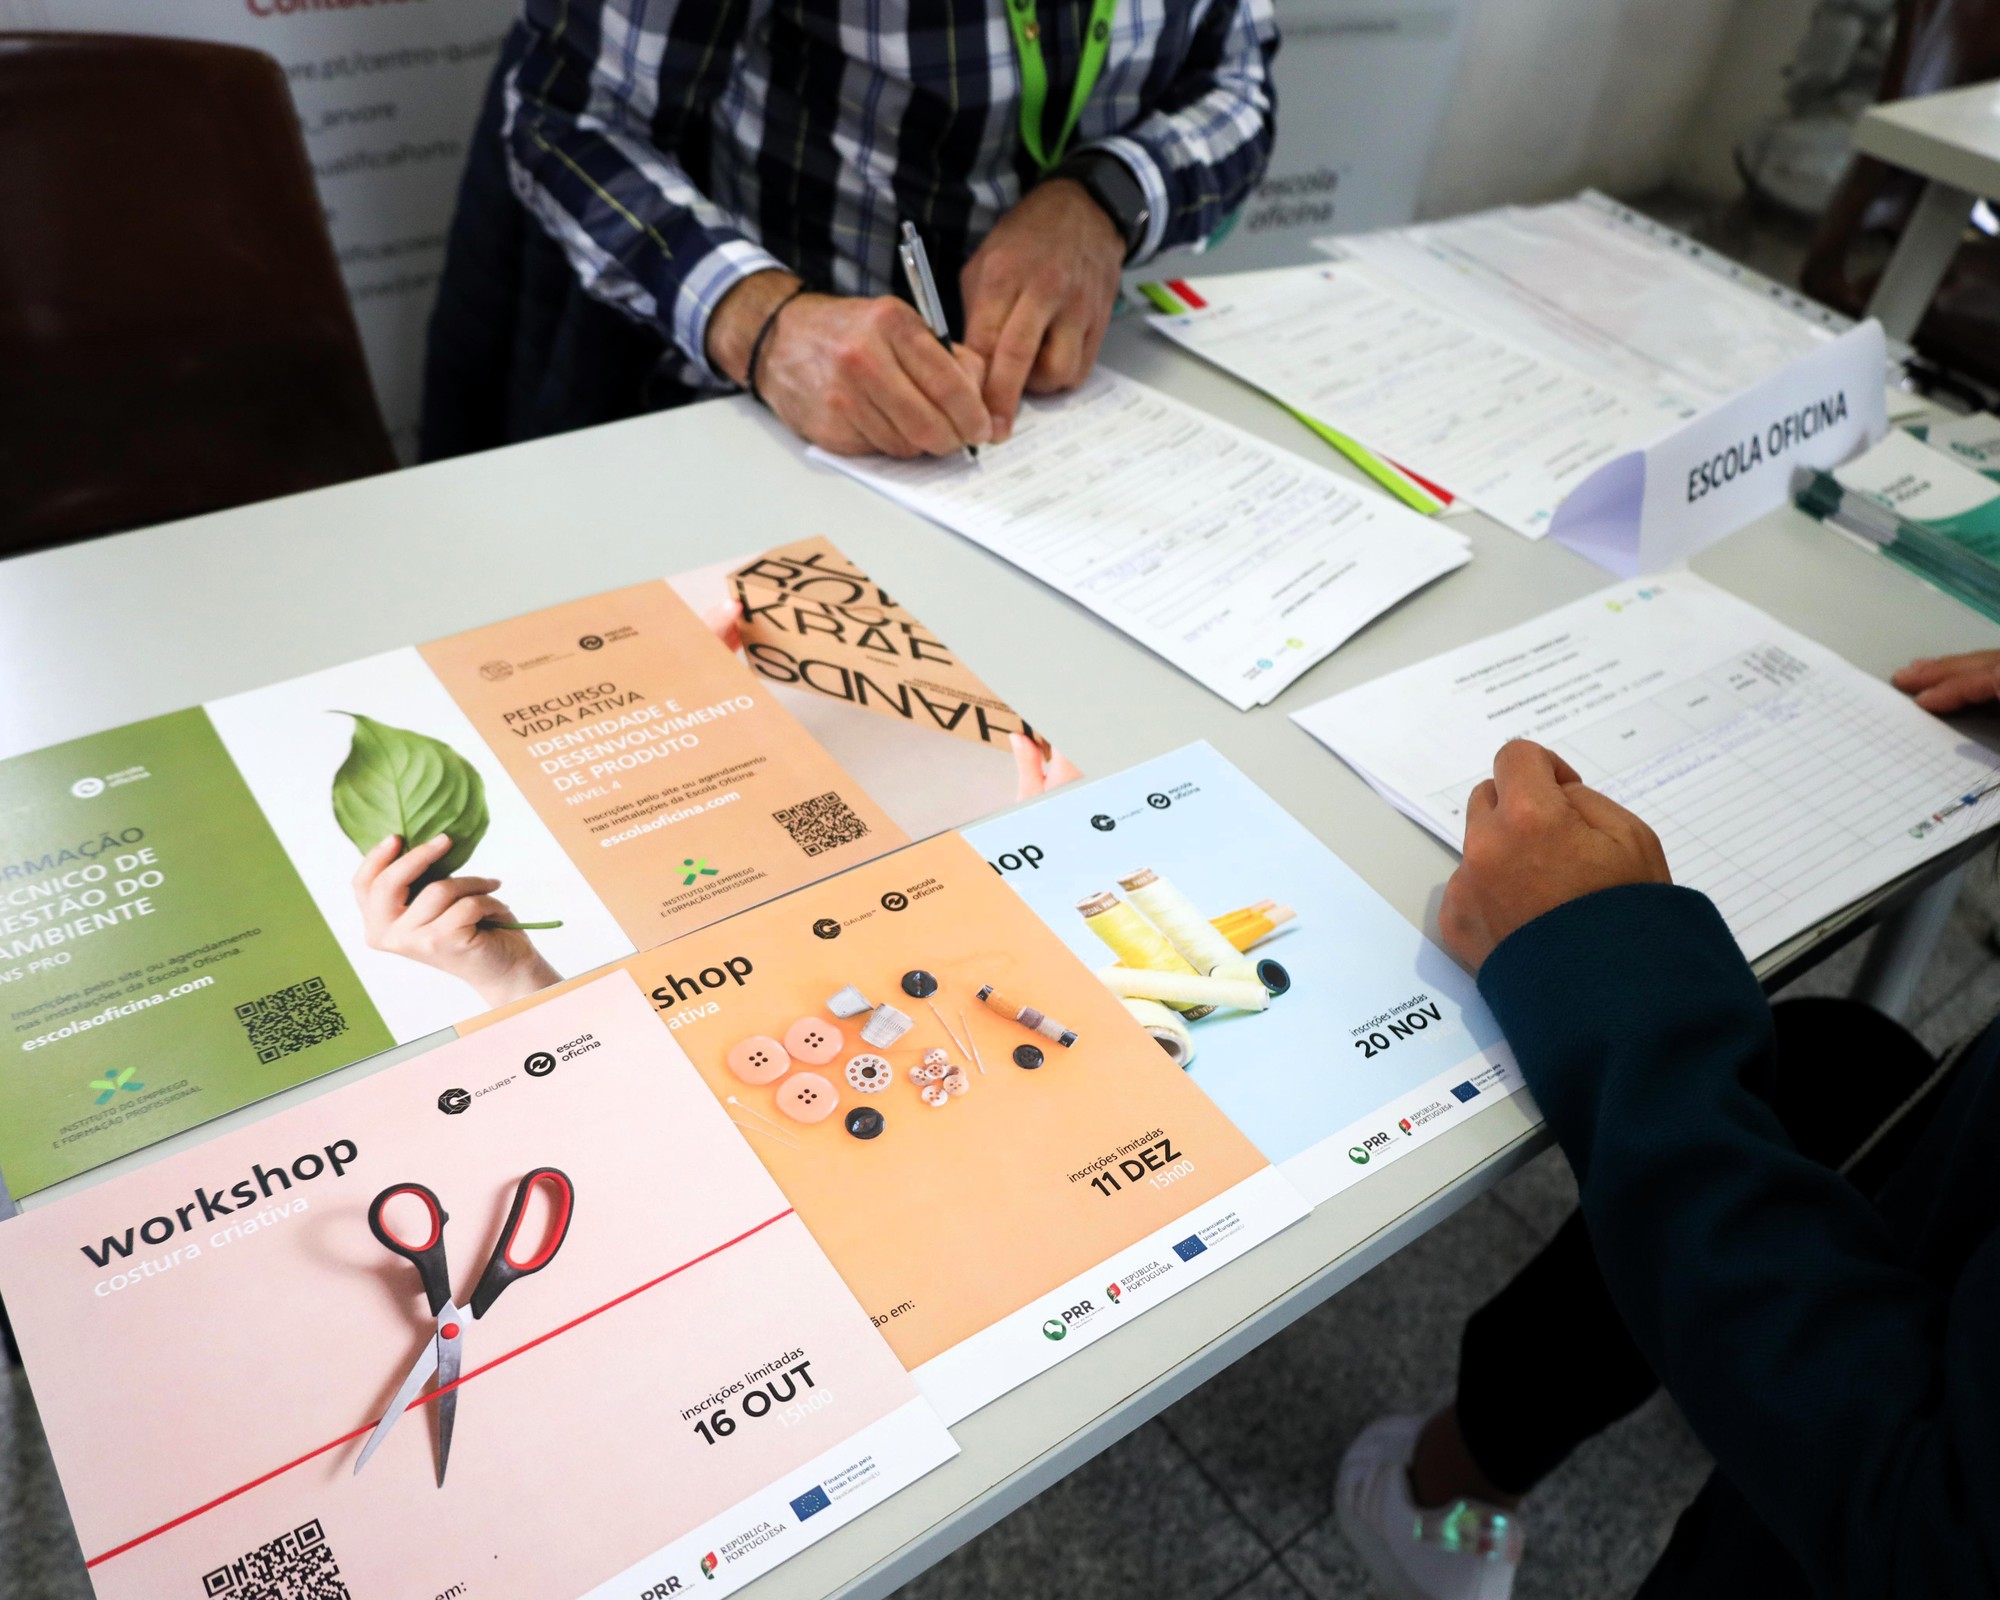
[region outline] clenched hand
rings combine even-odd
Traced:
[[[1595,891],[1626,884],[1672,882],[1664,852],[1652,828],[1622,806],[1584,785],[1573,768],[1557,754],[1529,740],[1514,740],[1496,754],[1493,776],[1474,789],[1468,803],[1463,861],[1447,883],[1440,912],[1440,933],[1447,951],[1474,973],[1506,936],[1550,910]]]

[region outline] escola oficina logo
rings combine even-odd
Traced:
[[[95,1101],[95,1105],[102,1106],[111,1101],[119,1091],[139,1092],[145,1089],[144,1083],[133,1081],[136,1069],[128,1065],[105,1077],[90,1080],[88,1088],[99,1092]]]

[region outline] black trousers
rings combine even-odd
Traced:
[[[1462,1339],[1456,1407],[1461,1432],[1473,1458],[1495,1487],[1523,1495],[1585,1441],[1643,1404],[1659,1383],[1625,1329],[1601,1277],[1580,1212],[1571,1215],[1543,1251],[1467,1323]],[[1873,1194],[1900,1165],[1945,1088],[1935,1058],[1899,1024],[1857,1001],[1806,998],[1776,1005],[1777,1057],[1772,1106],[1798,1150],[1818,1161],[1842,1169],[1863,1193]]]

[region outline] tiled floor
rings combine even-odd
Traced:
[[[1551,1152],[905,1588],[898,1600],[993,1600],[1031,1593],[1085,1597],[1127,1595],[1156,1600],[1375,1600],[1328,1513],[1331,1466],[1345,1440],[1381,1411],[1427,1407],[1449,1387],[1462,1320],[1541,1245],[1574,1202],[1567,1168]],[[1519,1600],[1594,1600],[1631,1594],[1707,1469],[1701,1450],[1670,1407],[1657,1400],[1575,1456],[1527,1502],[1529,1550],[1517,1590]],[[85,1600],[90,1593],[25,1383],[16,1372],[0,1383],[0,1596],[8,1600]],[[1991,854],[1977,863],[1911,1015],[1914,1028],[1934,1048],[1942,1048],[2000,1009],[1999,870]],[[1808,976],[1792,992],[1842,992],[1865,948],[1858,943]]]

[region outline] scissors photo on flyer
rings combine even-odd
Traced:
[[[467,1321],[480,1319],[510,1283],[543,1270],[564,1243],[573,1210],[574,1190],[568,1175],[553,1167],[538,1167],[521,1178],[498,1239],[468,1302],[462,1306],[453,1299],[443,1234],[449,1218],[434,1191],[410,1181],[386,1188],[370,1202],[369,1227],[382,1246],[416,1266],[436,1327],[361,1451],[353,1470],[359,1474],[431,1377],[436,1377],[437,1484],[442,1488],[451,1447],[458,1385],[463,1367]],[[541,1246],[528,1259],[517,1261],[512,1253],[532,1191],[546,1185],[553,1208]],[[388,1205],[401,1197],[412,1197],[424,1207],[428,1226],[424,1238],[414,1242],[393,1232],[385,1216]]]

